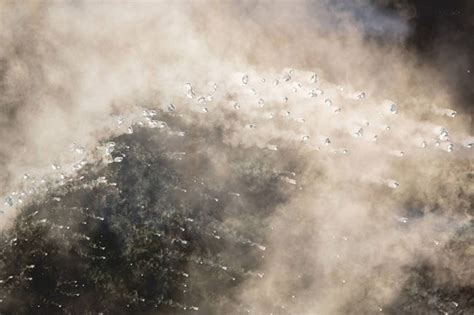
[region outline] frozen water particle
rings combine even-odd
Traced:
[[[156,114],[157,114],[155,110],[145,109],[142,113],[144,117],[149,118],[156,116]]]
[[[166,127],[167,126],[166,122],[162,121],[155,120],[151,120],[149,123],[149,127],[152,128],[157,128],[161,129]]]
[[[296,180],[285,176],[284,176],[280,178],[282,179],[280,180],[282,180],[287,183],[292,185],[296,185]]]
[[[390,108],[390,112],[393,114],[397,114],[398,113],[398,109],[396,104],[392,104]]]
[[[408,218],[406,217],[397,217],[397,221],[398,221],[405,224],[408,223]]]
[[[448,141],[449,139],[449,135],[448,131],[444,128],[442,128],[440,133],[439,136],[439,140],[444,141]]]
[[[53,163],[51,166],[53,170],[60,170],[61,168],[61,166],[59,164]]]
[[[10,207],[13,206],[13,200],[10,196],[6,196],[8,197],[5,197],[4,201],[5,205],[10,206]]]
[[[310,91],[309,94],[310,97],[316,97],[320,95],[324,94],[324,91],[320,89],[314,89]]]
[[[364,92],[362,92],[357,95],[357,99],[361,100],[362,99],[366,98],[366,93]]]
[[[398,182],[394,180],[389,180],[387,184],[389,188],[395,189],[399,187],[400,186],[399,182]]]
[[[175,105],[171,103],[167,106],[167,110],[170,112],[174,112],[176,109]]]
[[[243,84],[245,85],[249,84],[248,83],[249,78],[247,74],[245,74],[241,77],[243,78],[241,79]]]
[[[363,132],[364,132],[363,128],[359,128],[354,134],[354,138],[355,137],[359,138],[363,136]]]

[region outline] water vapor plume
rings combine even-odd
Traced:
[[[473,225],[474,208],[472,111],[467,93],[461,94],[459,85],[446,83],[456,67],[440,68],[413,48],[414,22],[420,15],[420,7],[411,1],[328,0],[310,1],[244,1],[70,2],[0,2],[0,192],[4,200],[1,219],[0,310],[6,313],[65,313],[228,314],[408,314],[429,313],[466,314],[474,312]],[[444,47],[439,56],[452,55],[453,47]],[[467,57],[458,61],[457,68],[467,65]]]

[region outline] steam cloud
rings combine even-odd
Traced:
[[[468,265],[474,254],[470,240],[473,234],[472,138],[470,113],[458,105],[455,91],[447,87],[438,72],[404,47],[411,30],[409,20],[416,12],[407,2],[397,1],[397,15],[367,1],[320,1],[310,2],[230,2],[86,3],[0,3],[0,110],[0,183],[5,200],[2,227],[7,237],[15,227],[25,208],[62,186],[60,177],[77,180],[85,164],[91,173],[99,173],[117,156],[103,155],[104,143],[116,136],[126,159],[132,158],[124,146],[138,143],[173,160],[191,161],[172,166],[185,178],[205,178],[216,190],[241,199],[246,208],[256,212],[255,224],[232,214],[233,201],[229,201],[220,221],[247,235],[253,256],[264,254],[251,277],[244,278],[231,290],[239,310],[257,314],[358,314],[410,312],[473,312],[474,301],[468,297],[474,286],[474,270]],[[431,304],[402,309],[410,291],[427,269],[433,273],[425,277],[448,292]],[[236,266],[245,259],[228,250],[222,250],[223,261],[234,260]],[[199,204],[200,200],[182,196],[182,191],[170,197]],[[173,137],[184,129],[183,149]],[[136,132],[122,143],[120,139],[132,130]],[[40,179],[52,185],[42,191]],[[222,313],[222,309],[208,308],[208,312]]]

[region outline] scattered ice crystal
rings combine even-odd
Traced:
[[[168,103],[167,110],[170,112],[174,112],[176,109],[175,105],[171,103],[169,105]]]
[[[247,74],[245,74],[241,77],[243,78],[241,79],[243,84],[245,85],[249,84],[248,83],[249,78]]]
[[[390,108],[390,112],[393,114],[397,114],[398,113],[398,109],[396,104],[392,104]]]
[[[398,181],[393,180],[389,180],[387,184],[389,188],[395,189],[399,187],[400,185]]]

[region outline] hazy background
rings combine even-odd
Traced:
[[[240,298],[255,314],[265,314],[269,304],[287,305],[290,314],[376,313],[396,302],[413,266],[426,261],[435,267],[437,281],[450,285],[473,288],[474,274],[465,264],[473,257],[472,246],[446,260],[441,250],[461,229],[472,233],[472,148],[472,121],[473,5],[468,1],[318,1],[139,2],[1,3],[0,8],[0,145],[0,194],[22,189],[22,175],[26,173],[39,177],[50,171],[52,162],[63,165],[64,172],[72,172],[69,166],[74,160],[69,151],[72,142],[86,147],[90,161],[98,159],[95,149],[99,141],[125,132],[125,127],[140,120],[142,107],[165,110],[173,102],[183,120],[222,134],[223,143],[232,148],[284,149],[294,166],[295,191],[266,221],[273,228],[266,234],[264,276],[239,285]],[[227,177],[226,162],[234,151],[209,147],[207,153],[223,171],[214,175],[217,181]],[[18,208],[5,206],[5,226]],[[197,96],[186,98],[186,82],[191,83]],[[317,88],[324,90],[323,96],[308,97]],[[198,102],[199,96],[212,95],[212,101]],[[126,117],[126,125],[117,127],[118,116]],[[237,114],[228,114],[235,109],[234,102],[241,104]],[[310,81],[314,72],[318,75],[318,83]],[[248,75],[248,84],[242,84],[243,75]]]

